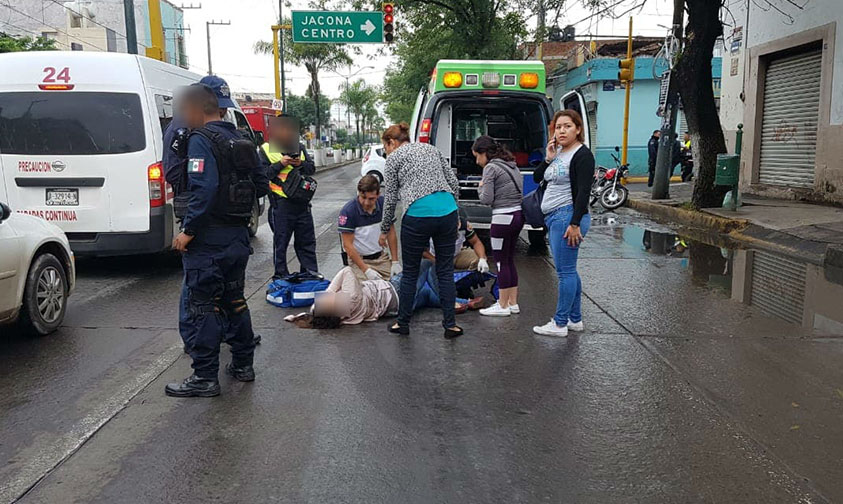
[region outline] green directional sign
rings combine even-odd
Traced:
[[[382,12],[334,11],[292,11],[292,37],[294,43],[383,43],[383,25]]]

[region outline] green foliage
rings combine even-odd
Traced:
[[[56,41],[45,37],[40,37],[34,38],[26,36],[13,36],[0,31],[0,53],[30,51],[38,51],[57,50],[56,46]]]
[[[340,128],[335,131],[335,133],[337,142],[341,145],[346,143],[348,140],[348,131],[345,129]],[[340,147],[338,148],[342,148],[344,147]]]
[[[322,113],[324,108],[329,106],[322,102],[322,94],[319,79],[319,73],[323,71],[332,71],[344,66],[352,64],[352,60],[345,45],[341,44],[297,44],[292,42],[292,35],[290,30],[282,30],[282,35],[284,39],[284,50],[283,59],[296,65],[305,67],[312,80],[307,91],[307,96],[314,101],[315,109],[320,113],[314,113],[316,134],[316,138],[321,138]],[[272,55],[273,51],[272,42],[258,41],[252,46],[255,53]],[[291,22],[288,18],[285,23],[289,24]]]
[[[361,79],[351,83],[348,88],[343,91],[340,97],[340,102],[347,106],[356,119],[356,143],[360,145],[361,139],[361,129],[365,136],[366,124],[370,124],[379,116],[375,107],[379,97],[379,94],[377,89],[368,85]]]
[[[393,47],[398,60],[398,64],[388,69],[385,80],[383,101],[387,103],[386,112],[392,122],[409,121],[418,91],[428,83],[430,73],[439,59],[518,59],[518,44],[528,36],[524,20],[514,4],[492,0],[477,0],[470,2],[459,0],[419,0],[399,2],[396,7],[401,22],[396,32],[396,43]]]
[[[286,97],[287,99],[287,113],[299,119],[301,126],[301,132],[304,133],[312,125],[316,125],[316,111],[315,102],[311,99],[307,97],[294,95],[288,93]],[[330,120],[330,109],[331,99],[321,94],[320,103],[320,124],[327,124]]]

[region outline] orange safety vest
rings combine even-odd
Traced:
[[[287,165],[279,172],[278,176],[270,179],[269,185],[270,191],[279,196],[285,198],[287,197],[283,190],[282,185],[286,180],[288,175],[295,166]],[[272,151],[270,144],[266,141],[261,147],[271,164],[280,162],[283,157],[282,153]],[[300,159],[304,162],[306,158],[304,150],[300,154]]]

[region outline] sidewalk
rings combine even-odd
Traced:
[[[681,183],[670,185],[671,199],[654,201],[646,185],[630,185],[630,207],[644,213],[665,221],[710,232],[721,233],[742,244],[798,257],[815,264],[843,267],[843,208],[811,204],[797,201],[765,199],[749,196],[742,196],[743,206],[734,211],[722,208],[710,208],[698,212],[686,208],[691,199],[692,183]]]
[[[355,159],[347,160],[338,163],[334,163],[317,167],[316,169],[317,173],[319,173],[330,170],[347,166],[361,161],[360,157]]]

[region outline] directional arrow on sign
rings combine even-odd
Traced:
[[[371,33],[376,29],[376,27],[372,22],[371,20],[367,19],[365,24],[360,25],[360,29],[364,31],[367,35],[367,36],[372,34]]]

